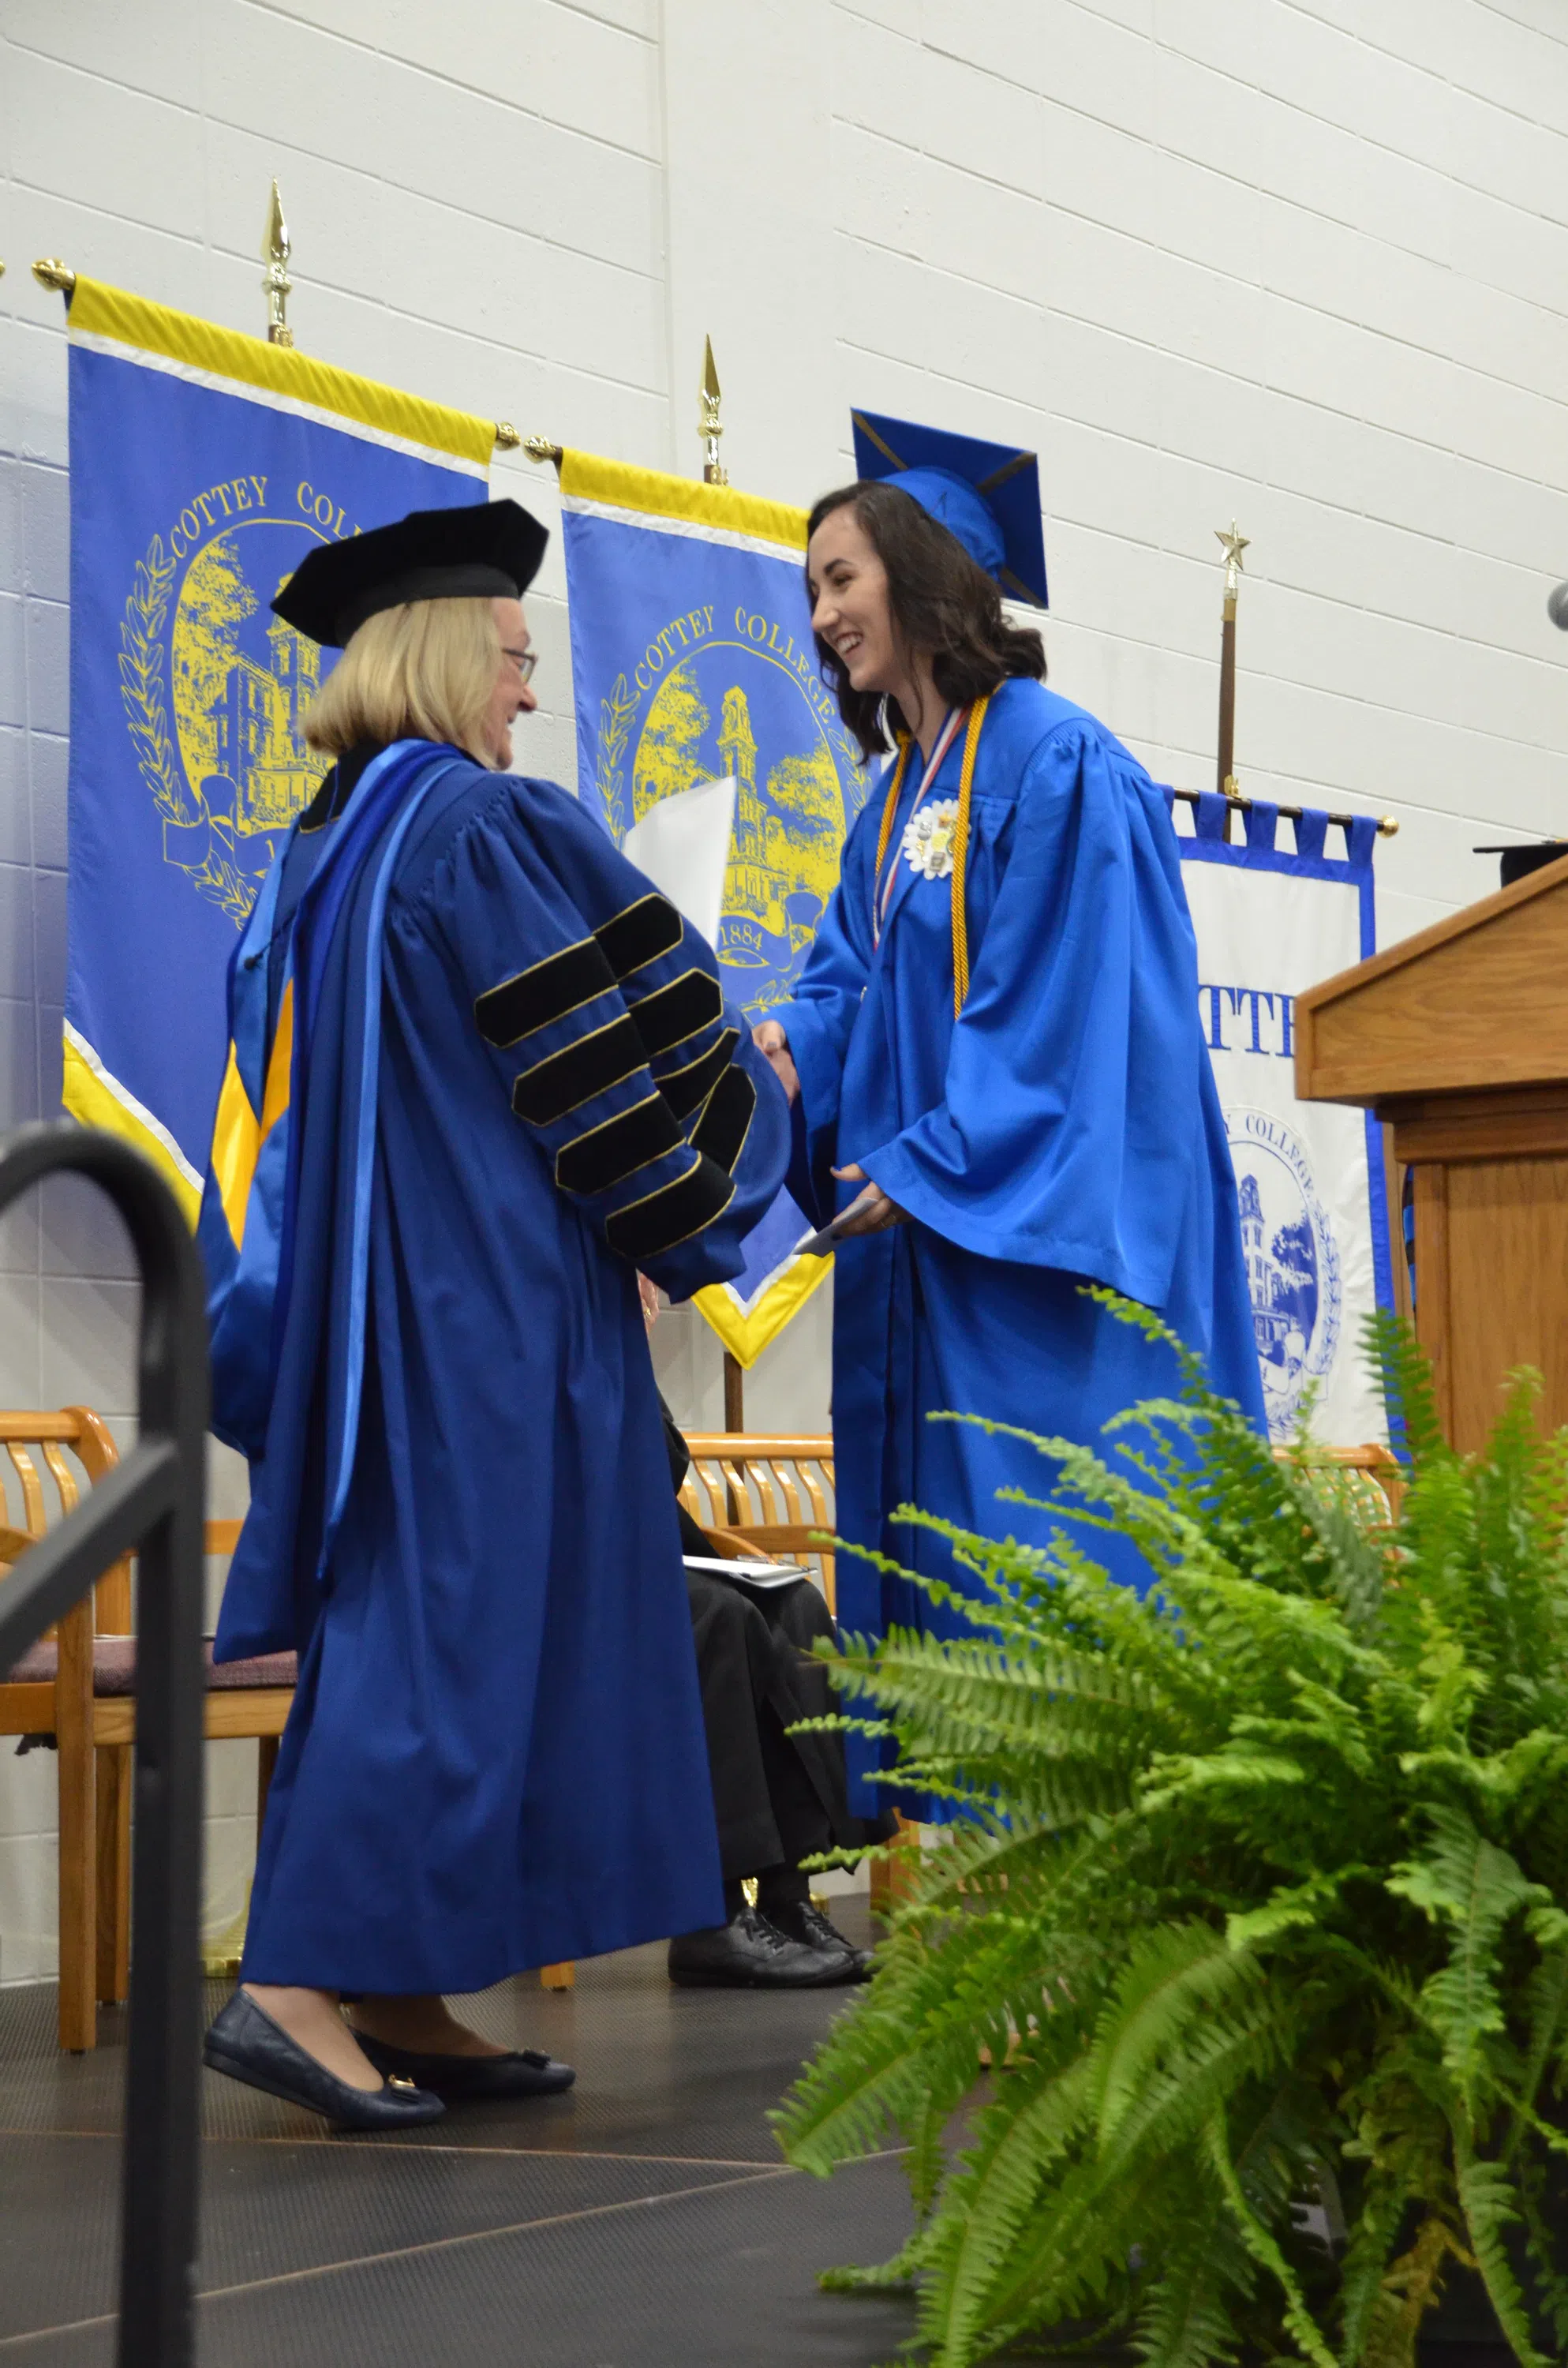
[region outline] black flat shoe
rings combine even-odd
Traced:
[[[383,2132],[434,2121],[445,2112],[443,2101],[399,2075],[378,2090],[363,2091],[338,2078],[288,2035],[242,1988],[232,1997],[209,2030],[204,2045],[204,2062],[214,2070],[323,2116],[342,2131]]]
[[[787,1936],[757,1909],[744,1905],[728,1924],[679,1936],[669,1942],[667,1963],[670,1982],[682,1987],[730,1987],[771,1988],[811,1988],[832,1986],[846,1979],[839,1952],[819,1950]]]
[[[448,2101],[487,2101],[552,2095],[567,2090],[575,2080],[574,2068],[535,2050],[522,2050],[494,2057],[472,2057],[448,2054],[415,2053],[399,2049],[356,2030],[355,2038],[369,2062],[388,2077],[405,2079]]]
[[[778,1909],[773,1919],[787,1937],[839,1958],[843,1967],[836,1979],[845,1984],[869,1981],[874,1970],[872,1952],[853,1943],[810,1900]]]

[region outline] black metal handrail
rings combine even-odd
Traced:
[[[197,2226],[197,2122],[200,2017],[199,1922],[204,1685],[201,1644],[209,1372],[202,1267],[176,1197],[148,1161],[119,1137],[65,1123],[25,1127],[0,1144],[0,1211],[47,1175],[69,1170],[91,1178],[114,1201],[129,1229],[142,1274],[138,1443],[67,1518],[28,1552],[0,1592],[0,1672],[9,1668],[46,1627],[64,1614],[124,1552],[139,1548],[133,1941],[124,2131],[119,2362],[121,2368],[187,2368],[192,2357],[192,2298]]]

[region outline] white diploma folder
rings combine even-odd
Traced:
[[[736,802],[736,783],[733,774],[661,799],[627,834],[622,850],[713,948],[717,946]]]

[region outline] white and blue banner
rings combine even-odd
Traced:
[[[1296,1099],[1292,1016],[1297,995],[1375,951],[1374,822],[1368,817],[1332,826],[1345,854],[1328,853],[1328,815],[1310,810],[1291,827],[1274,804],[1256,799],[1245,809],[1244,843],[1227,844],[1227,801],[1211,791],[1198,801],[1194,835],[1178,839],[1198,946],[1200,1011],[1234,1161],[1251,1303],[1271,1436],[1278,1443],[1294,1436],[1309,1408],[1311,1434],[1324,1445],[1353,1446],[1388,1439],[1382,1395],[1365,1366],[1360,1336],[1367,1315],[1392,1304],[1389,1227],[1380,1128],[1359,1109]]]

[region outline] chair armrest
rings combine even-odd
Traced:
[[[748,1539],[726,1528],[704,1528],[703,1534],[712,1548],[716,1558],[738,1561],[776,1561],[777,1557],[767,1553]]]

